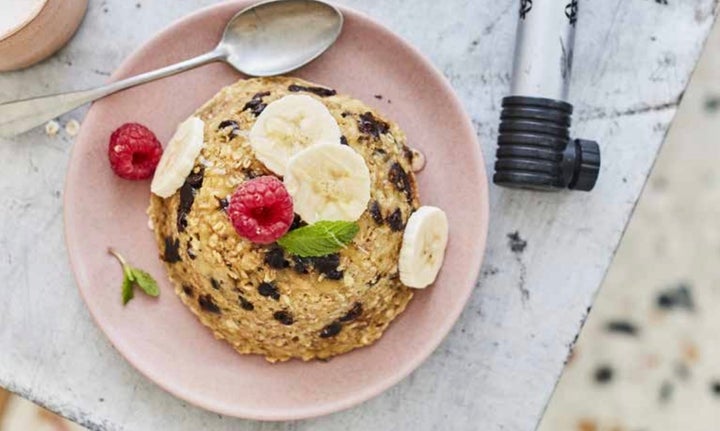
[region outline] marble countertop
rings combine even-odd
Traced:
[[[64,246],[62,212],[63,179],[73,139],[63,131],[51,138],[40,129],[11,140],[0,140],[0,159],[6,164],[0,182],[0,200],[4,215],[0,229],[0,271],[3,299],[0,303],[0,385],[95,430],[231,430],[364,430],[368,429],[461,430],[532,430],[537,424],[608,267],[651,168],[716,15],[717,0],[583,0],[580,7],[571,101],[576,107],[574,134],[600,141],[604,160],[598,187],[591,193],[538,193],[490,187],[491,219],[486,258],[474,295],[454,329],[437,351],[412,375],[382,395],[352,409],[316,419],[289,423],[261,423],[220,416],[186,404],[161,390],[126,363],[94,325],[76,289]],[[364,11],[417,46],[448,77],[475,123],[489,173],[492,169],[500,100],[508,91],[518,1],[344,0],[338,2]],[[0,101],[102,84],[124,57],[172,21],[213,1],[207,0],[175,0],[169,8],[167,2],[93,0],[82,27],[70,44],[50,60],[24,71],[0,74]],[[84,109],[59,118],[62,125],[72,118],[82,120]],[[525,246],[512,247],[512,235]]]

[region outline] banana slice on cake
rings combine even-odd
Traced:
[[[410,216],[405,229],[399,259],[399,267],[400,281],[407,286],[413,288],[424,288],[434,282],[442,265],[448,238],[448,222],[446,214],[439,208],[428,206],[422,206]]]
[[[269,104],[259,116],[250,131],[249,139],[256,156],[268,169],[281,176],[285,175],[288,162],[292,156],[309,147],[319,144],[340,144],[341,132],[337,122],[324,104],[307,95],[288,95]]]
[[[368,168],[363,157],[348,146],[326,143],[312,146],[298,153],[290,159],[284,180],[285,185],[293,200],[295,212],[301,216],[304,221],[311,224],[318,221],[329,220],[356,221],[367,208],[370,197],[370,176]]]
[[[196,158],[200,153],[204,143],[204,122],[196,117],[190,117],[179,125],[175,133],[164,150],[153,177],[151,188],[151,192],[163,198],[171,197],[182,185],[194,166]]]

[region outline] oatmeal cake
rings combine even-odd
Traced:
[[[271,362],[299,358],[304,360],[328,358],[375,342],[406,306],[413,296],[412,290],[401,282],[398,264],[404,231],[409,218],[419,207],[418,192],[412,166],[413,153],[407,146],[405,136],[396,124],[360,101],[325,87],[295,78],[277,77],[242,80],[223,89],[193,115],[202,121],[203,143],[191,171],[177,191],[165,198],[153,194],[148,212],[162,259],[178,296],[200,321],[240,353],[262,355]],[[348,146],[364,159],[370,178],[369,199],[357,221],[359,231],[349,244],[337,252],[322,256],[302,257],[291,254],[276,243],[258,244],[238,235],[227,213],[231,196],[240,185],[255,178],[269,176],[282,177],[259,160],[250,143],[250,131],[258,118],[269,104],[288,95],[305,95],[323,103],[339,127],[339,145]],[[290,232],[308,223],[296,214]]]

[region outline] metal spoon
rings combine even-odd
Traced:
[[[316,0],[274,0],[253,5],[237,13],[227,24],[222,39],[214,50],[191,59],[93,89],[34,98],[0,104],[0,137],[11,137],[29,130],[77,107],[119,91],[216,61],[224,61],[242,73],[253,76],[270,76],[284,73],[297,69],[319,56],[333,44],[341,32],[343,21],[342,14],[334,7]]]

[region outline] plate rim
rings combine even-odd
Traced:
[[[410,360],[405,362],[392,377],[387,378],[350,393],[339,400],[279,411],[270,409],[246,408],[237,404],[230,407],[216,405],[202,397],[195,397],[193,390],[169,384],[165,380],[157,378],[137,364],[133,350],[119,347],[120,343],[110,337],[96,315],[96,311],[90,307],[83,288],[77,259],[70,244],[70,234],[67,221],[69,211],[68,184],[77,145],[72,146],[69,156],[68,168],[65,177],[63,200],[64,241],[76,286],[93,322],[123,359],[145,378],[168,393],[195,406],[227,416],[262,421],[283,421],[309,419],[349,409],[375,397],[402,381],[428,359],[446,338],[459,319],[477,285],[486,250],[489,225],[489,181],[479,140],[473,124],[460,99],[447,79],[421,51],[403,38],[367,14],[346,6],[330,3],[341,11],[345,19],[349,16],[370,25],[387,37],[393,39],[432,74],[462,114],[458,119],[467,134],[473,136],[472,158],[478,169],[478,180],[482,192],[486,198],[481,200],[479,214],[481,236],[475,240],[479,245],[472,248],[475,270],[468,269],[467,282],[469,286],[458,301],[463,305],[453,312],[445,325],[435,332],[435,339]],[[186,23],[213,10],[237,4],[238,10],[259,2],[251,0],[235,0],[214,4],[198,9],[171,22],[128,54],[106,81],[113,82],[124,76],[129,60],[139,56],[152,44]],[[84,138],[82,128],[77,141]],[[91,105],[84,117],[90,113]]]

